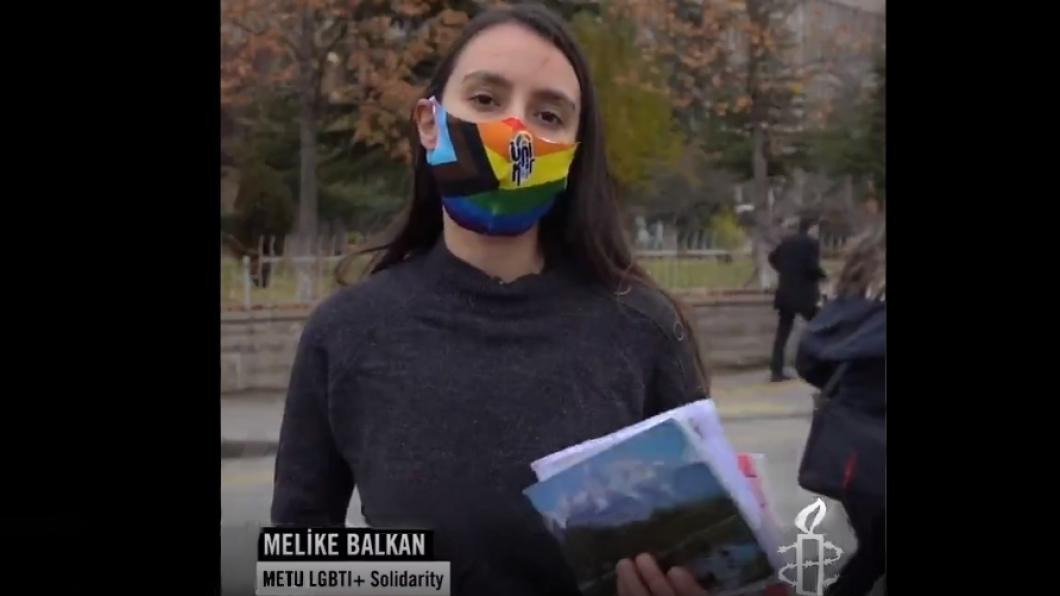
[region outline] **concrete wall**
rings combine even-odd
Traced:
[[[772,305],[772,294],[753,294],[704,298],[684,298],[695,314],[698,336],[708,364],[712,371],[720,371],[768,367],[777,324],[777,315]],[[804,325],[803,321],[797,318],[786,352],[787,362],[792,364],[795,347]]]
[[[250,391],[281,391],[286,388],[297,343],[308,313],[308,308],[276,311],[223,312],[221,318],[221,393]],[[721,297],[686,297],[685,301],[691,308],[697,321],[699,337],[711,369],[717,371],[751,368],[764,368],[768,366],[777,321],[770,294],[746,294]],[[794,347],[803,324],[798,318],[787,352],[789,363],[794,353]]]
[[[221,318],[221,393],[256,390],[283,390],[287,385],[299,337],[308,315],[309,309],[294,310],[237,312],[223,312]]]

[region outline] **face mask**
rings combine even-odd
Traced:
[[[578,143],[555,143],[536,136],[517,118],[481,123],[470,123],[454,117],[432,98],[439,135],[436,147],[426,152],[427,162],[431,167],[444,208],[451,218],[462,227],[481,234],[500,236],[518,235],[527,231],[550,211],[558,195],[565,190],[568,174]]]

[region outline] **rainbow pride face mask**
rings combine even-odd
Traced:
[[[549,212],[559,195],[566,187],[568,174],[578,143],[555,143],[536,136],[517,118],[481,123],[471,123],[452,116],[432,97],[439,134],[437,146],[426,152],[427,163],[431,166],[444,209],[455,222],[469,230],[486,235],[509,236],[524,233]]]

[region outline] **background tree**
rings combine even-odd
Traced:
[[[359,22],[355,35],[350,36],[340,83],[333,92],[334,99],[358,106],[352,129],[354,141],[368,148],[380,147],[393,159],[407,162],[411,154],[407,132],[407,125],[415,102],[438,63],[456,38],[471,14],[481,9],[480,2],[468,1],[417,0],[398,3],[394,10],[374,15]]]
[[[749,233],[758,261],[779,237],[781,221],[803,205],[804,186],[817,202],[834,200],[836,179],[852,179],[867,192],[883,199],[883,62],[877,61],[877,85],[865,85],[866,56],[876,31],[882,33],[878,15],[829,3],[823,16],[798,0],[542,0],[566,19],[586,52],[598,92],[609,156],[623,197],[635,213],[676,226],[680,236],[710,230],[734,243],[733,221],[741,221]],[[502,0],[222,0],[222,171],[238,170],[249,185],[278,187],[258,196],[291,196],[298,211],[292,229],[301,238],[323,230],[340,235],[347,227],[370,233],[400,209],[408,190],[407,160],[410,154],[407,126],[414,100],[468,18]],[[255,204],[277,210],[276,223],[290,205],[272,198]],[[249,211],[239,208],[224,227],[231,232]]]
[[[588,12],[582,12],[573,18],[572,28],[585,52],[593,78],[604,127],[608,158],[620,192],[635,202],[651,201],[645,194],[645,187],[657,171],[673,169],[681,155],[684,141],[673,120],[671,104],[660,76],[650,60],[641,54],[635,44],[636,29],[632,23],[619,17],[604,21]]]
[[[307,242],[317,235],[319,211],[319,169],[321,165],[318,143],[322,125],[333,131],[346,129],[362,154],[379,147],[392,156],[407,154],[407,141],[401,137],[417,86],[430,70],[432,60],[452,41],[467,15],[451,7],[463,4],[474,6],[474,2],[445,2],[438,0],[222,0],[222,103],[243,105],[263,90],[288,94],[297,99],[299,147],[297,236],[301,253],[309,248]],[[353,106],[353,111],[346,114],[346,126],[321,122],[333,104]]]
[[[827,173],[837,176],[851,176],[864,181],[870,188],[876,199],[882,201],[885,197],[885,64],[882,52],[877,55],[871,79],[849,80],[843,90],[843,97],[837,103],[839,107],[831,111],[823,127],[812,132],[808,144],[811,161]]]
[[[265,88],[287,87],[299,102],[299,181],[297,227],[300,252],[307,251],[309,239],[315,236],[317,227],[317,133],[322,94],[321,84],[329,56],[345,38],[356,10],[375,3],[331,0],[222,0],[221,34],[227,51],[222,53],[222,102],[238,103],[247,100],[248,95]]]

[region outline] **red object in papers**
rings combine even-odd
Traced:
[[[790,596],[791,592],[788,586],[783,584],[773,584],[763,589],[763,596]]]
[[[749,480],[756,499],[761,509],[766,515],[770,515],[770,510],[766,495],[762,475],[758,469],[757,461],[764,456],[756,454],[744,453],[738,453],[737,456],[738,463],[741,473]]]

